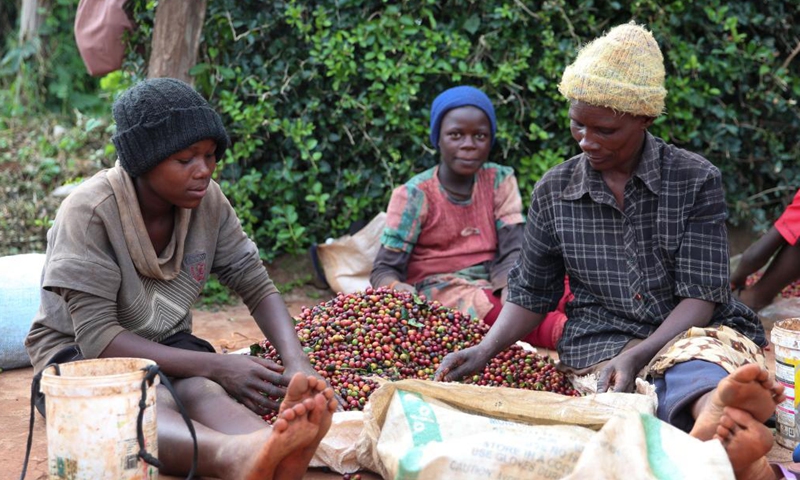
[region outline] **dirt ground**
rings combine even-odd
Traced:
[[[28,435],[31,368],[0,372],[0,450],[0,478],[19,479],[23,462]],[[263,336],[252,320],[246,307],[240,304],[212,311],[194,310],[194,330],[197,335],[210,341],[218,351],[235,351],[261,340]],[[47,479],[47,447],[45,423],[37,412],[34,426],[32,448],[26,478],[33,480]],[[279,264],[267,266],[278,285],[296,284],[308,279],[312,270],[308,259],[301,257],[282,260]],[[303,306],[310,306],[329,299],[335,294],[329,290],[316,288],[310,282],[288,291],[283,297],[291,314],[296,316]],[[769,457],[773,461],[791,463],[791,451],[775,443]],[[320,480],[342,478],[337,474],[329,473],[319,469],[312,469],[304,478],[312,480]],[[774,353],[770,350],[767,355],[770,368],[774,371]],[[378,476],[364,471],[361,476],[366,480],[376,480]],[[772,322],[766,321],[765,326],[771,330]]]

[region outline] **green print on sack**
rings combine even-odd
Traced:
[[[412,436],[413,446],[400,460],[396,480],[412,480],[417,478],[422,468],[421,461],[424,451],[424,447],[431,442],[441,442],[442,438],[438,422],[432,408],[419,394],[397,390],[397,394],[401,402],[405,417],[408,422]]]
[[[651,415],[643,414],[641,416],[645,434],[647,449],[648,462],[655,477],[660,480],[679,480],[683,477],[682,470],[675,463],[666,452],[662,443],[662,422]]]

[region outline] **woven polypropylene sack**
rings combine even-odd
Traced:
[[[45,254],[24,254],[19,255],[0,257],[0,368],[7,369],[26,367],[31,365],[29,357],[24,346],[24,340],[30,328],[31,322],[38,309],[40,301],[40,284]]]

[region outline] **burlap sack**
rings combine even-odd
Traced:
[[[330,429],[318,447],[310,463],[310,467],[326,467],[341,474],[356,472],[363,469],[358,462],[356,452],[356,444],[363,427],[363,412],[359,411],[334,412]]]
[[[363,290],[370,286],[369,277],[375,258],[380,247],[380,238],[385,225],[385,213],[381,212],[364,227],[355,234],[342,236],[331,243],[317,245],[317,254],[325,275],[326,281],[334,292],[352,293]]]
[[[489,478],[534,479],[633,478],[734,479],[724,448],[717,441],[701,442],[653,417],[653,401],[648,395],[607,393],[575,398],[550,393],[447,383],[407,380],[383,385],[372,394],[364,413],[365,424],[356,448],[360,467],[379,473],[383,478],[406,479],[468,479]]]

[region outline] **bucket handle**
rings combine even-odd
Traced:
[[[145,373],[145,377],[142,381],[142,396],[139,403],[139,411],[137,419],[137,439],[140,449],[138,456],[148,464],[161,468],[162,464],[159,460],[147,452],[144,444],[143,423],[144,410],[146,409],[146,401],[147,387],[151,386],[156,375],[160,378],[161,383],[166,387],[176,403],[179,412],[186,423],[193,441],[193,455],[191,468],[186,479],[192,479],[194,477],[198,461],[198,448],[196,434],[193,424],[185,408],[175,392],[167,376],[154,364],[142,368]]]
[[[196,434],[193,424],[185,408],[177,396],[167,376],[154,364],[141,369],[146,373],[141,385],[142,395],[139,404],[139,412],[137,416],[137,439],[140,449],[138,457],[147,463],[161,469],[161,463],[158,459],[147,452],[144,445],[143,422],[144,411],[146,407],[146,401],[147,387],[151,386],[156,375],[160,378],[161,382],[167,389],[175,401],[179,411],[189,430],[193,441],[193,454],[192,465],[186,480],[194,478],[198,460],[198,448]],[[23,466],[19,480],[24,480],[27,471],[32,443],[32,438],[35,419],[35,399],[37,391],[38,382],[32,382],[31,387],[30,415],[29,420],[29,429]],[[59,364],[53,363],[46,366],[43,371],[52,366],[57,376],[61,375]]]

